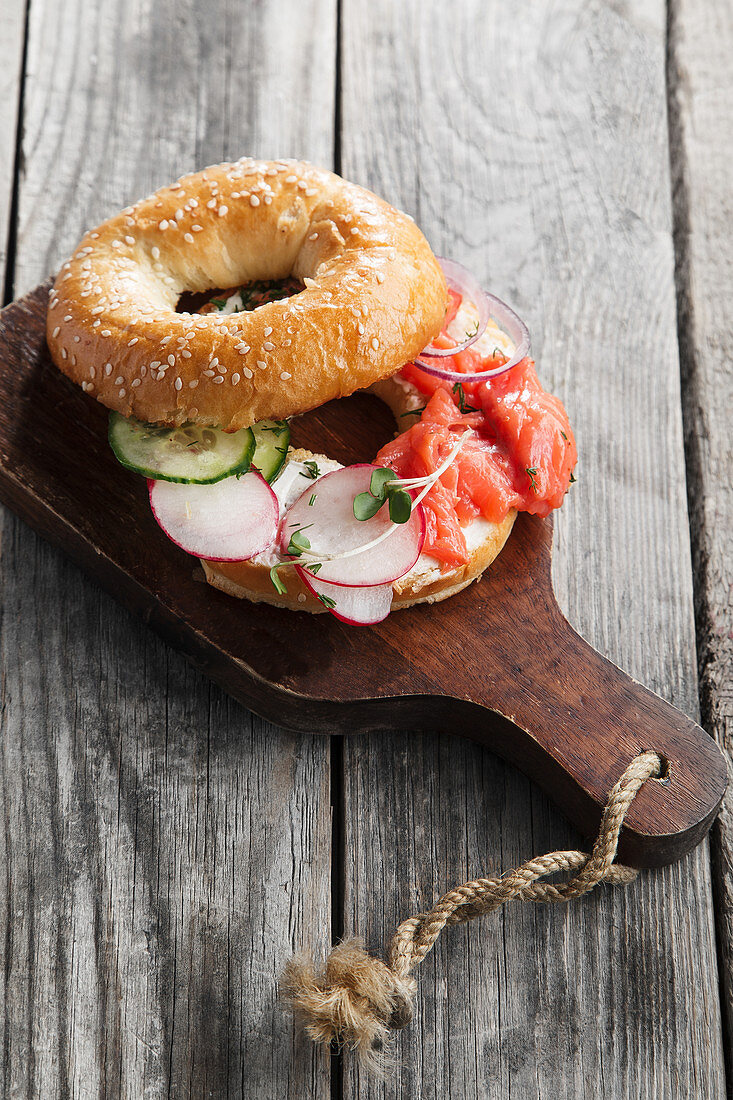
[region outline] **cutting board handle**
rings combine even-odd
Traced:
[[[720,805],[725,790],[727,775],[726,760],[713,739],[696,723],[605,659],[576,633],[558,609],[547,572],[546,584],[535,582],[513,590],[513,618],[496,648],[502,671],[493,676],[491,667],[472,701],[474,705],[467,733],[517,766],[541,786],[584,834],[594,836],[609,792],[633,758],[644,750],[655,750],[663,760],[663,776],[646,782],[628,811],[621,836],[618,858],[637,867],[658,866],[674,861],[696,845],[706,833]]]

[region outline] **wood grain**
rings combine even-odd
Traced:
[[[322,739],[294,737],[250,716],[153,637],[19,522],[5,514],[2,533],[2,701],[0,883],[3,1096],[190,1096],[325,1097],[331,1092],[328,1062],[295,1037],[290,1019],[276,1005],[276,976],[294,945],[309,937],[323,949],[330,940],[329,745]],[[182,171],[243,152],[304,154],[329,165],[333,144],[335,5],[328,0],[294,0],[276,5],[180,2],[81,4],[34,0],[31,9],[19,202],[16,286],[19,294],[55,268],[86,227]]]
[[[703,721],[733,760],[733,562],[730,551],[733,528],[732,432],[733,384],[730,362],[733,351],[733,245],[731,238],[733,203],[730,181],[733,158],[733,76],[729,62],[733,45],[733,9],[725,2],[704,4],[675,0],[671,5],[669,72],[678,268],[678,299],[689,490]],[[729,1081],[733,1066],[733,798],[727,796],[713,838],[714,870],[721,961],[722,1001],[726,1013]]]
[[[465,4],[459,20],[450,8],[376,3],[366,6],[347,0],[343,12],[342,170],[414,213],[435,247],[465,262],[529,321],[543,377],[567,402],[580,442],[579,482],[557,521],[555,578],[562,605],[585,636],[634,675],[694,715],[696,708],[694,639],[675,324],[668,147],[664,106],[664,4],[626,6],[561,2],[513,4],[511,20],[501,4]],[[423,967],[417,1024],[400,1037],[400,1071],[387,1085],[374,1089],[349,1065],[344,1086],[348,1095],[440,1097],[607,1095],[632,1098],[683,1095],[718,1097],[724,1091],[708,856],[703,847],[674,868],[646,876],[626,893],[605,892],[567,910],[520,907],[447,934]],[[346,931],[363,933],[373,948],[385,942],[400,919],[427,908],[442,890],[485,870],[506,869],[539,852],[580,843],[524,780],[485,752],[427,732],[423,739],[347,738],[344,761]]]
[[[22,67],[26,5],[25,0],[4,0],[0,13],[0,285],[4,285],[8,245],[11,223],[11,209],[14,189],[18,114],[20,108]],[[0,301],[4,302],[0,293]]]

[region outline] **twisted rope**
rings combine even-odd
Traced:
[[[613,863],[624,818],[639,790],[650,777],[661,775],[661,761],[655,752],[643,752],[632,761],[609,794],[591,855],[578,851],[553,852],[531,860],[503,876],[478,878],[444,894],[429,912],[410,917],[400,924],[391,941],[387,964],[369,954],[357,937],[346,940],[332,948],[320,973],[316,972],[312,958],[302,953],[287,963],[280,987],[311,1039],[322,1044],[337,1043],[355,1050],[373,1069],[379,1069],[387,1033],[404,1027],[412,1021],[417,983],[411,973],[425,959],[444,927],[464,922],[496,909],[511,900],[557,903],[580,897],[600,883],[627,885],[637,877],[638,870]],[[559,885],[538,881],[557,872],[570,872],[574,877]]]

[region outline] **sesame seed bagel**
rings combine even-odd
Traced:
[[[172,425],[192,421],[233,431],[267,418],[282,419],[311,409],[391,375],[420,352],[441,329],[447,293],[443,274],[423,235],[410,218],[365,189],[303,162],[257,161],[247,158],[189,175],[133,205],[87,234],[60,273],[51,292],[47,325],[47,341],[56,366],[107,407],[144,421]],[[304,282],[303,291],[283,300],[269,302],[249,312],[204,314],[175,312],[180,295],[292,276]]]

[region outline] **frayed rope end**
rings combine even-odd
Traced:
[[[317,973],[311,956],[303,953],[297,955],[287,963],[280,984],[281,992],[313,1041],[327,1046],[333,1043],[350,1048],[375,1072],[384,1072],[386,1061],[386,1043],[389,1031],[403,1028],[412,1021],[415,979],[398,977],[386,964],[368,953],[361,939],[349,938],[332,948],[322,969]]]

